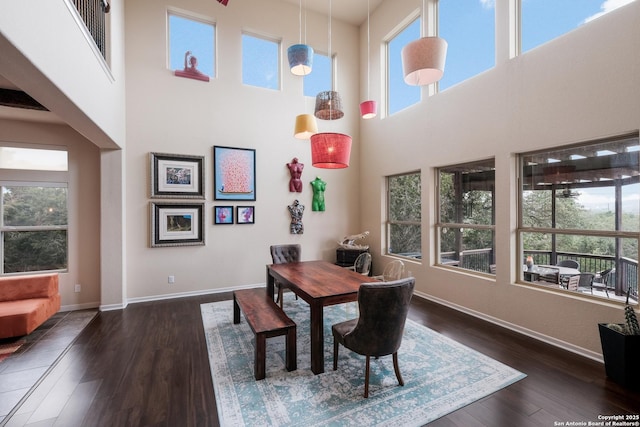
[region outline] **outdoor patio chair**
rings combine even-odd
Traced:
[[[580,266],[579,262],[571,259],[566,259],[557,263],[557,266],[572,268],[578,269],[581,267]]]

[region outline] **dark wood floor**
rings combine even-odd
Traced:
[[[130,305],[126,310],[100,313],[82,333],[58,364],[6,422],[8,426],[20,425],[111,426],[218,426],[215,400],[200,312],[199,304],[232,298],[230,293],[220,294]],[[640,410],[640,393],[628,392],[605,378],[603,365],[439,305],[414,297],[409,317],[416,321],[527,374],[527,378],[430,424],[434,426],[555,426],[559,423],[598,421],[598,415],[637,414]]]

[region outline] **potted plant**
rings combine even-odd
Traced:
[[[640,328],[634,308],[628,304],[629,298],[629,291],[627,291],[627,298],[624,310],[625,316],[625,323],[621,324],[611,324],[599,323],[599,329],[600,335],[606,374],[610,379],[624,387],[636,390],[640,390],[640,349]]]

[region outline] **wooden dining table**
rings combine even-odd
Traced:
[[[323,308],[327,306],[356,301],[360,284],[372,281],[370,277],[361,274],[322,260],[266,265],[267,294],[273,299],[275,280],[289,289],[310,305],[311,363],[311,369],[314,374],[324,373],[324,321]]]

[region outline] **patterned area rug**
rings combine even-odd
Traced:
[[[201,310],[208,348],[209,358],[220,420],[222,426],[410,426],[420,426],[480,399],[525,377],[522,373],[458,343],[408,319],[399,352],[399,365],[405,384],[404,388],[398,385],[394,372],[391,355],[371,360],[370,394],[368,399],[363,398],[365,358],[341,347],[337,371],[332,370],[333,338],[331,332],[331,324],[357,317],[355,303],[325,307],[325,373],[314,376],[310,370],[309,307],[303,300],[295,300],[292,293],[285,293],[284,310],[297,324],[297,371],[287,372],[285,368],[284,337],[267,338],[266,380],[256,381],[253,374],[254,342],[253,334],[243,317],[238,325],[233,325],[233,302],[229,301],[203,304]]]

